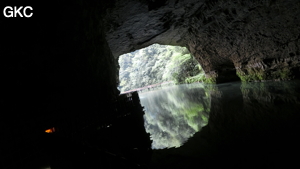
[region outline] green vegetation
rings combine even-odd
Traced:
[[[187,77],[185,80],[185,83],[190,83],[201,82],[207,80],[205,78],[205,74],[204,73],[200,73],[196,75],[191,77]],[[200,65],[199,65],[198,69],[199,68],[200,71],[202,69]]]
[[[205,78],[202,80],[206,83],[208,83],[215,84],[216,82],[216,78]]]
[[[289,79],[292,77],[292,73],[289,68],[284,68],[281,70],[279,70],[274,73],[275,75],[281,79],[286,79],[284,80]]]
[[[272,70],[274,71],[265,72],[262,70],[254,70],[248,69],[246,70],[247,74],[241,71],[237,72],[237,74],[240,78],[242,82],[260,81],[267,80],[272,80],[276,79],[281,80],[286,80],[291,78],[292,77],[292,73],[291,73],[290,69],[286,68],[281,68],[283,69]]]
[[[202,129],[202,127],[208,124],[210,108],[210,91],[206,89],[204,85],[198,84],[183,84],[165,87],[160,90],[155,91],[151,92],[145,92],[139,93],[141,104],[144,108],[145,113],[144,117],[145,123],[145,128],[147,133],[150,133],[151,138],[153,141],[152,148],[157,149],[167,148],[174,147],[179,147],[189,139],[194,134]]]
[[[197,61],[189,52],[185,47],[162,45],[155,44],[146,48],[130,53],[119,56],[119,63],[120,67],[119,74],[120,83],[119,84],[119,89],[121,92],[163,82],[172,81],[177,84],[188,83],[200,82],[205,81],[204,71],[202,69],[200,65]]]
[[[265,78],[265,75],[263,71],[258,71],[250,69],[247,69],[247,74],[241,71],[237,71],[237,75],[238,75],[242,82],[246,82],[257,81],[265,80],[266,76]]]

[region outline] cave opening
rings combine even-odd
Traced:
[[[202,82],[205,76],[203,70],[201,66],[198,62],[190,53],[187,48],[179,46],[161,45],[157,44],[153,44],[145,48],[140,49],[133,52],[121,55],[118,60],[120,68],[119,69],[119,83],[118,88],[120,91],[122,93],[145,90],[149,90],[156,87],[169,84],[182,84],[187,83]]]
[[[144,0],[115,0],[113,1],[75,1],[67,3],[25,3],[34,7],[34,14],[32,18],[3,19],[2,55],[2,81],[1,104],[3,116],[0,121],[1,131],[0,168],[38,168],[36,163],[46,163],[45,168],[144,168],[189,168],[196,166],[207,168],[247,168],[260,166],[271,167],[296,165],[298,158],[294,154],[300,150],[300,139],[296,136],[300,128],[300,83],[291,79],[300,77],[300,42],[299,15],[300,1],[293,0],[283,1],[234,1]],[[147,131],[153,131],[155,137],[162,140],[156,144],[158,147],[181,146],[180,140],[188,142],[181,147],[157,151],[148,151],[149,137],[143,129],[142,114],[133,112],[141,109],[136,91],[129,103],[127,95],[118,96],[116,75],[118,70],[115,58],[123,54],[154,43],[186,46],[205,70],[207,80],[216,83],[211,85],[200,84],[167,86],[169,93],[159,91],[143,92],[144,95],[157,94],[153,100],[142,96],[140,101],[148,103],[150,112]],[[230,82],[238,76],[244,83],[217,84],[225,81]],[[156,71],[165,73],[164,65],[157,67]],[[146,65],[136,64],[142,67],[135,72],[142,73]],[[188,80],[183,79],[182,83],[193,82],[192,75]],[[162,108],[162,113],[156,111],[157,107]],[[195,137],[186,138],[196,132]],[[137,82],[144,80],[134,77]],[[157,128],[164,130],[156,133]],[[17,7],[23,4],[13,3]],[[286,82],[276,81],[290,80]]]

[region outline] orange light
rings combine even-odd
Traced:
[[[55,132],[55,128],[53,127],[44,131],[47,133],[51,133]]]

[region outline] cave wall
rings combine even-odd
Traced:
[[[27,2],[23,4],[12,2],[1,2],[1,10],[6,6],[20,6],[31,5],[34,10],[33,18],[1,18],[1,25],[3,29],[1,33],[1,85],[1,113],[4,115],[0,118],[1,138],[0,154],[5,162],[11,160],[13,156],[26,157],[44,129],[57,125],[74,127],[81,127],[103,119],[114,110],[113,101],[119,93],[116,88],[117,84],[117,66],[116,59],[119,55],[142,48],[154,43],[183,46],[187,47],[203,67],[207,77],[213,81],[220,82],[237,78],[236,74],[246,81],[253,80],[284,79],[300,78],[296,74],[299,70],[299,0],[249,1],[245,2],[239,1],[171,0],[134,0],[94,1],[88,2],[77,0],[70,3],[55,1],[45,5],[44,2]],[[5,163],[1,163],[0,167],[6,167]]]
[[[33,108],[34,112],[38,107],[40,112],[56,113],[60,111],[65,112],[84,110],[92,107],[97,101],[102,102],[110,102],[117,96],[119,92],[116,88],[116,67],[115,59],[113,58],[103,32],[104,28],[100,18],[109,4],[103,1],[95,2],[90,2],[76,1],[72,3],[62,3],[58,6],[55,4],[45,7],[40,3],[31,3],[34,9],[34,17],[30,18],[6,18],[4,27],[5,29],[4,34],[3,59],[2,66],[4,69],[3,74],[5,85],[8,90],[5,93],[8,99],[3,100],[8,103],[13,102],[14,98],[19,100],[15,103],[24,102],[24,108]],[[17,105],[10,105],[19,110],[23,109]]]
[[[12,165],[12,158],[15,165],[22,159],[41,150],[43,139],[44,130],[51,127],[57,127],[57,133],[64,130],[66,135],[75,133],[85,127],[106,119],[115,110],[114,102],[119,92],[116,87],[116,64],[103,33],[104,27],[101,18],[105,10],[110,4],[104,1],[86,2],[78,0],[71,3],[54,2],[46,5],[42,2],[27,2],[33,9],[33,18],[1,18],[1,24],[4,28],[1,32],[1,79],[1,108],[0,129],[1,138],[0,154],[3,159],[0,164],[0,168]],[[20,6],[25,4],[11,2],[0,5],[11,6]]]
[[[222,82],[238,80],[247,81],[284,80],[299,78],[299,37],[300,33],[299,26],[300,21],[299,16],[300,3],[296,0],[277,0],[261,1],[257,0],[247,1],[232,1],[218,0],[210,1],[206,0],[194,1],[188,0],[178,1],[174,0],[162,1],[131,0],[131,1],[116,0],[114,7],[109,9],[106,16],[106,38],[114,56],[118,58],[119,55],[133,51],[147,46],[156,43],[167,45],[173,45],[186,46],[203,67],[209,82]]]

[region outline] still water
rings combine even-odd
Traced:
[[[141,104],[144,108],[144,123],[146,131],[150,134],[152,142],[152,148],[154,152],[153,158],[159,158],[162,160],[157,163],[169,163],[164,160],[161,153],[166,154],[167,159],[174,157],[173,161],[166,165],[176,165],[176,156],[201,159],[209,157],[216,159],[223,159],[224,164],[235,159],[235,163],[241,163],[246,161],[252,164],[256,161],[264,162],[265,166],[273,166],[274,162],[280,162],[285,165],[295,159],[293,153],[299,153],[299,149],[300,109],[300,85],[299,81],[288,81],[286,82],[241,83],[229,83],[217,85],[206,85],[198,83],[194,84],[187,84],[160,88],[162,89],[141,93],[139,95]],[[158,152],[160,157],[156,157]]]
[[[152,145],[152,149],[159,149],[175,147],[179,147],[204,126],[207,125],[209,116],[210,108],[210,96],[209,92],[204,90],[204,86],[200,84],[192,84],[188,85],[180,85],[168,87],[162,88],[164,89],[143,93],[139,93],[140,100],[141,104],[144,108],[145,113],[144,118],[146,131],[150,134],[151,138],[153,141]]]

